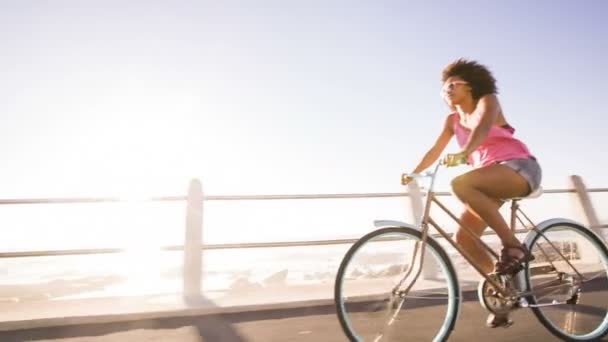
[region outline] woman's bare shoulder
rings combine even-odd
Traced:
[[[445,127],[450,128],[448,129],[453,130],[454,124],[459,118],[458,112],[455,111],[448,114],[447,115],[445,119]]]
[[[493,108],[497,113],[496,118],[493,124],[500,126],[508,124],[507,120],[497,95],[495,94],[486,94],[480,98],[480,103],[486,107]]]

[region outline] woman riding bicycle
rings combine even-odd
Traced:
[[[475,61],[458,59],[445,67],[442,73],[443,86],[441,92],[442,97],[453,112],[447,116],[441,133],[432,148],[428,151],[413,172],[420,173],[430,166],[438,159],[453,136],[455,135],[461,151],[446,155],[444,161],[449,167],[464,163],[470,164],[474,169],[453,179],[451,184],[453,192],[465,207],[460,219],[463,225],[477,236],[472,236],[460,226],[454,238],[471,256],[479,262],[486,273],[514,274],[521,269],[521,264],[531,259],[530,252],[519,242],[498,210],[506,199],[525,196],[539,188],[541,179],[541,169],[538,163],[525,144],[513,136],[515,130],[508,124],[497,97],[496,81],[488,68]],[[501,240],[503,247],[499,260],[494,265],[490,256],[478,243],[479,238],[487,226],[493,229]],[[490,317],[487,324],[492,327],[508,323],[508,317]],[[400,178],[403,185],[408,184],[412,179],[405,174]]]

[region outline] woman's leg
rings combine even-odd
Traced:
[[[455,195],[469,208],[488,224],[497,234],[505,247],[515,247],[521,245],[500,213],[496,204],[497,200],[519,197],[527,195],[530,191],[529,185],[525,179],[511,168],[503,165],[496,164],[485,167],[479,168],[457,177],[452,181],[452,188]],[[521,257],[523,252],[516,250],[514,257]]]
[[[508,225],[499,211],[501,200],[516,197],[525,196],[531,191],[527,181],[511,168],[503,165],[492,165],[487,167],[479,168],[457,177],[452,182],[453,192],[467,207],[489,225],[497,234],[505,247],[520,246],[520,242],[516,238]],[[487,327],[510,326],[512,322],[507,315],[500,315],[490,314],[486,322]],[[507,249],[513,258],[523,258],[523,252],[516,249]]]
[[[480,237],[487,226],[486,222],[469,209],[465,209],[460,218],[463,227],[459,227],[455,235],[455,240],[474,260],[478,262],[484,272],[489,273],[493,272],[494,268],[494,263],[492,258],[480,242]],[[494,201],[497,209],[502,205],[502,201]],[[464,227],[468,228],[468,232]]]

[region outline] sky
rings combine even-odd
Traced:
[[[604,23],[608,2],[600,0],[566,1],[93,1],[4,1],[0,2],[0,160],[0,198],[93,196],[184,195],[190,178],[199,178],[207,194],[286,194],[398,192],[400,172],[412,170],[436,138],[449,111],[439,96],[441,69],[459,57],[475,59],[491,68],[497,80],[500,100],[507,120],[540,161],[544,171],[543,188],[567,188],[569,175],[580,174],[589,187],[607,187],[604,90],[608,77],[608,26]],[[438,179],[438,190],[448,190],[450,178],[467,168],[447,170]],[[458,149],[452,142],[445,153]]]

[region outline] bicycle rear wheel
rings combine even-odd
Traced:
[[[421,245],[422,233],[406,226],[379,229],[364,236],[351,247],[343,259],[338,271],[334,291],[336,307],[340,323],[347,337],[352,341],[445,341],[455,325],[460,305],[461,297],[456,273],[446,253],[435,240],[428,237],[424,255],[425,264],[438,265],[433,276],[420,275],[407,294],[404,291],[418,272],[420,264],[418,261],[411,263],[416,244]],[[418,247],[417,252],[417,261],[422,253]],[[434,263],[427,259],[434,258]]]
[[[526,243],[531,252],[535,255],[535,260],[527,265],[525,271],[526,291],[532,291],[531,295],[526,297],[534,313],[543,325],[556,336],[568,341],[597,341],[608,333],[608,250],[600,238],[588,229],[574,222],[568,221],[556,221],[539,227],[543,235],[532,232]]]

